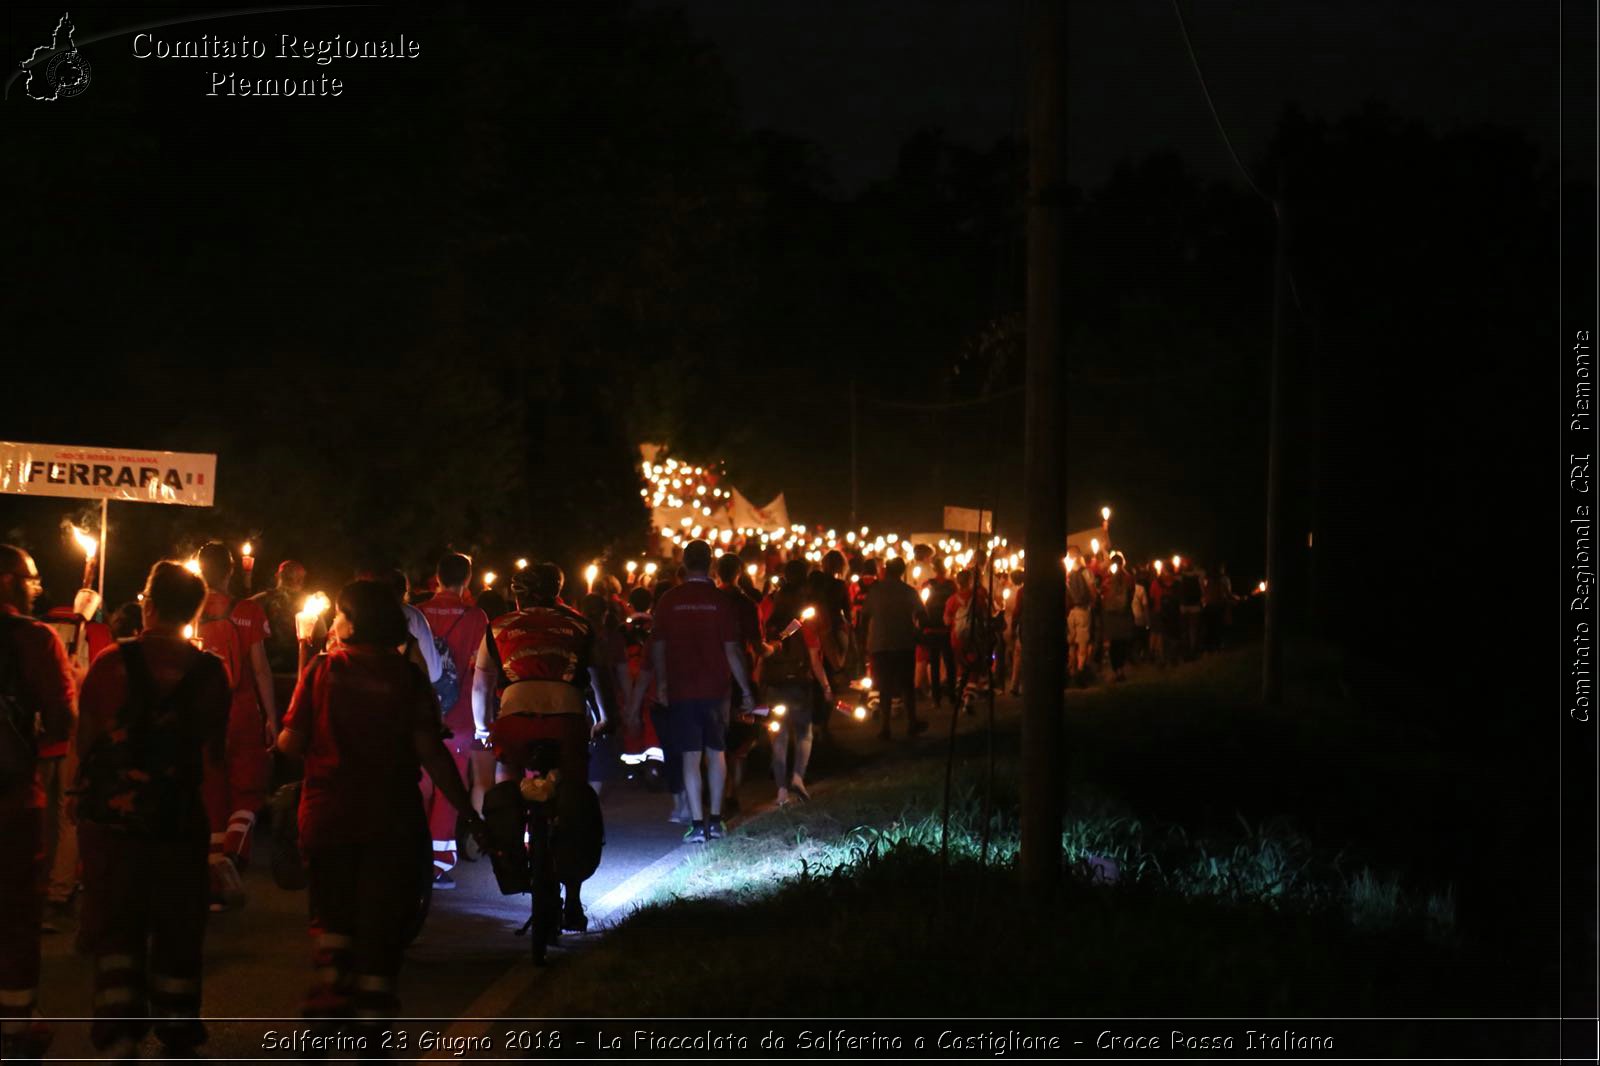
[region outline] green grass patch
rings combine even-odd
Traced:
[[[1484,982],[1490,967],[1463,964],[1463,955],[1412,930],[1360,931],[1339,915],[1288,912],[1184,896],[1138,883],[1100,888],[1074,878],[1042,905],[1028,905],[1010,870],[961,859],[945,870],[927,849],[903,843],[883,853],[871,847],[840,867],[784,880],[756,903],[709,896],[647,906],[577,961],[578,972],[551,983],[538,1008],[554,1016],[691,1014],[713,1004],[751,1015],[948,1015],[1348,1014],[1470,1012],[1509,1003],[1505,981]]]
[[[991,738],[978,717],[959,720],[948,836],[944,836],[945,743],[863,757],[868,748],[849,739],[817,799],[757,818],[683,863],[606,940],[572,961],[548,1014],[617,1014],[616,989],[628,988],[628,1014],[689,1015],[737,990],[738,1011],[759,1014],[1395,1014],[1541,1011],[1542,971],[1514,954],[1542,937],[1535,907],[1527,921],[1506,921],[1526,894],[1482,846],[1486,832],[1512,842],[1527,808],[1481,787],[1490,769],[1419,717],[1396,716],[1391,692],[1375,706],[1353,697],[1347,664],[1327,649],[1303,649],[1295,656],[1289,709],[1268,711],[1254,704],[1260,653],[1248,647],[1167,672],[1145,671],[1126,685],[1073,692],[1068,699],[1063,887],[1042,905],[1025,901],[1017,882],[1020,729],[1016,708],[1004,708]]]

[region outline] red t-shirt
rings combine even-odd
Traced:
[[[316,658],[300,679],[284,721],[284,728],[306,737],[305,779],[299,813],[302,846],[315,849],[359,843],[377,837],[427,832],[418,785],[421,770],[413,739],[416,731],[440,731],[431,686],[414,664],[394,650],[364,646],[346,646]]]
[[[737,587],[721,588],[722,593],[737,615],[740,645],[747,651],[747,667],[753,665],[749,659],[750,654],[761,644],[761,629],[762,623],[756,603]]]
[[[944,625],[951,630],[952,639],[959,642],[964,640],[971,620],[963,621],[960,617],[963,611],[978,611],[981,617],[986,617],[990,612],[988,592],[981,587],[965,593],[958,590],[947,602],[944,614]]]
[[[664,594],[654,611],[653,641],[664,647],[667,696],[673,702],[726,698],[730,690],[731,675],[724,644],[740,642],[739,618],[728,598],[708,579],[692,577]]]
[[[49,626],[25,616],[9,605],[0,605],[0,612],[14,620],[5,621],[0,635],[12,642],[11,651],[19,660],[19,693],[25,710],[32,710],[40,716],[45,732],[38,738],[41,751],[70,736],[73,728],[75,689],[71,666],[61,641]],[[45,797],[36,775],[0,791],[0,812],[43,808]]]
[[[250,649],[269,638],[270,628],[266,613],[258,601],[246,598],[231,603],[226,593],[210,591],[202,606],[202,617],[197,633],[204,649],[220,656],[226,668],[233,692],[233,709],[238,710],[253,710],[259,707]]]
[[[426,618],[433,634],[445,640],[454,664],[459,685],[459,694],[454,707],[444,709],[444,720],[453,733],[472,730],[471,694],[477,652],[489,623],[485,612],[469,604],[452,592],[442,590],[418,606]]]

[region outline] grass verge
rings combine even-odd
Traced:
[[[1074,693],[1069,702],[1070,799],[1063,839],[1069,874],[1058,894],[1038,905],[1024,900],[1016,882],[1018,722],[1014,713],[1001,715],[993,742],[994,777],[985,775],[991,742],[966,719],[959,737],[947,867],[938,863],[945,764],[942,742],[860,765],[811,803],[771,813],[682,864],[628,921],[580,958],[540,1011],[573,1016],[616,1013],[618,987],[627,988],[628,1014],[692,1015],[735,992],[739,1011],[757,1014],[1450,1014],[1538,1007],[1528,979],[1503,955],[1504,938],[1464,936],[1454,874],[1473,865],[1431,836],[1432,847],[1408,847],[1418,834],[1473,814],[1447,791],[1480,772],[1468,758],[1434,743],[1415,724],[1362,710],[1330,687],[1302,694],[1295,715],[1268,715],[1248,703],[1255,659],[1245,650],[1113,689]]]

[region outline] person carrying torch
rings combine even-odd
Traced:
[[[861,612],[861,623],[866,632],[866,644],[871,666],[870,675],[879,691],[880,739],[890,739],[890,714],[893,698],[900,697],[906,706],[908,737],[913,737],[927,730],[928,724],[916,715],[915,652],[920,632],[929,622],[929,611],[918,594],[905,584],[906,560],[897,558],[887,561],[884,580],[874,583],[865,598]]]
[[[40,948],[43,867],[44,795],[38,778],[37,751],[50,743],[67,743],[74,730],[75,684],[64,647],[51,627],[28,616],[42,588],[38,571],[30,553],[10,545],[0,545],[0,655],[15,672],[9,698],[0,709],[10,720],[4,724],[15,743],[6,752],[15,761],[10,772],[0,777],[0,846],[8,860],[0,866],[0,1056],[7,1060],[42,1057],[51,1039],[51,1028],[37,1017],[36,1000],[41,971]]]
[[[270,766],[268,751],[278,732],[278,716],[272,677],[264,643],[270,635],[270,622],[258,602],[246,598],[235,602],[227,592],[233,573],[234,557],[227,545],[213,541],[202,547],[196,557],[207,590],[197,633],[203,648],[221,657],[229,673],[231,696],[225,760],[226,772],[207,775],[206,806],[211,825],[212,912],[219,912],[245,901],[240,872],[248,866],[251,850],[251,835],[259,809],[264,805]]]
[[[291,678],[297,674],[298,643],[295,619],[296,613],[303,605],[307,569],[294,559],[285,559],[277,566],[273,587],[251,597],[267,616],[269,635],[265,643],[268,662],[274,674]],[[292,683],[288,693],[283,693],[285,704],[292,691]]]
[[[830,711],[834,698],[823,658],[822,633],[813,586],[808,583],[805,560],[791,560],[785,564],[783,585],[772,597],[764,628],[767,650],[762,664],[761,675],[770,717],[768,727],[772,734],[772,768],[780,807],[788,804],[792,793],[803,799],[810,799],[804,780],[813,744],[813,722]],[[791,738],[795,754],[791,765],[788,755]]]
[[[72,745],[63,740],[40,745],[38,774],[45,796],[45,849],[48,877],[44,932],[59,932],[60,923],[69,916],[79,883],[79,854],[77,831],[68,812],[70,801],[68,792],[78,773],[78,759]],[[100,540],[73,525],[70,533],[85,556],[83,586],[75,594],[72,604],[52,607],[42,619],[55,630],[67,651],[75,684],[81,687],[94,659],[115,641],[109,625],[94,620],[102,605],[99,593],[94,589]]]

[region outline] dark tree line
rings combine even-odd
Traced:
[[[26,212],[1,234],[11,273],[1,298],[16,354],[3,437],[217,451],[221,492],[214,512],[121,507],[118,567],[216,536],[259,533],[265,559],[292,552],[334,576],[373,553],[419,568],[447,545],[504,557],[545,554],[579,566],[602,550],[639,552],[647,540],[635,479],[637,442],[661,439],[692,459],[722,458],[752,497],[786,490],[795,516],[843,525],[849,503],[849,380],[860,391],[863,517],[877,525],[929,527],[944,503],[998,507],[1002,523],[1020,507],[1023,144],[1013,136],[974,148],[927,129],[906,140],[894,173],[856,193],[840,192],[817,145],[739,124],[737,88],[681,15],[606,2],[490,19],[452,9],[371,14],[425,39],[428,59],[408,66],[346,68],[355,91],[338,101],[217,106],[195,90],[196,69],[95,53],[96,85],[69,110],[19,109],[0,132],[6,200]],[[1296,610],[1332,635],[1404,657],[1445,641],[1427,622],[1481,602],[1471,574],[1486,550],[1514,559],[1540,440],[1522,431],[1550,396],[1555,177],[1527,140],[1506,130],[1433,131],[1377,107],[1334,121],[1287,112],[1255,178],[1270,190],[1283,170],[1298,305],[1290,317]],[[1109,501],[1130,550],[1228,561],[1242,586],[1260,577],[1272,234],[1271,210],[1242,185],[1199,180],[1176,155],[1127,160],[1103,185],[1074,191],[1069,236],[1070,519],[1080,529]],[[54,555],[58,507],[0,500],[0,531]]]

